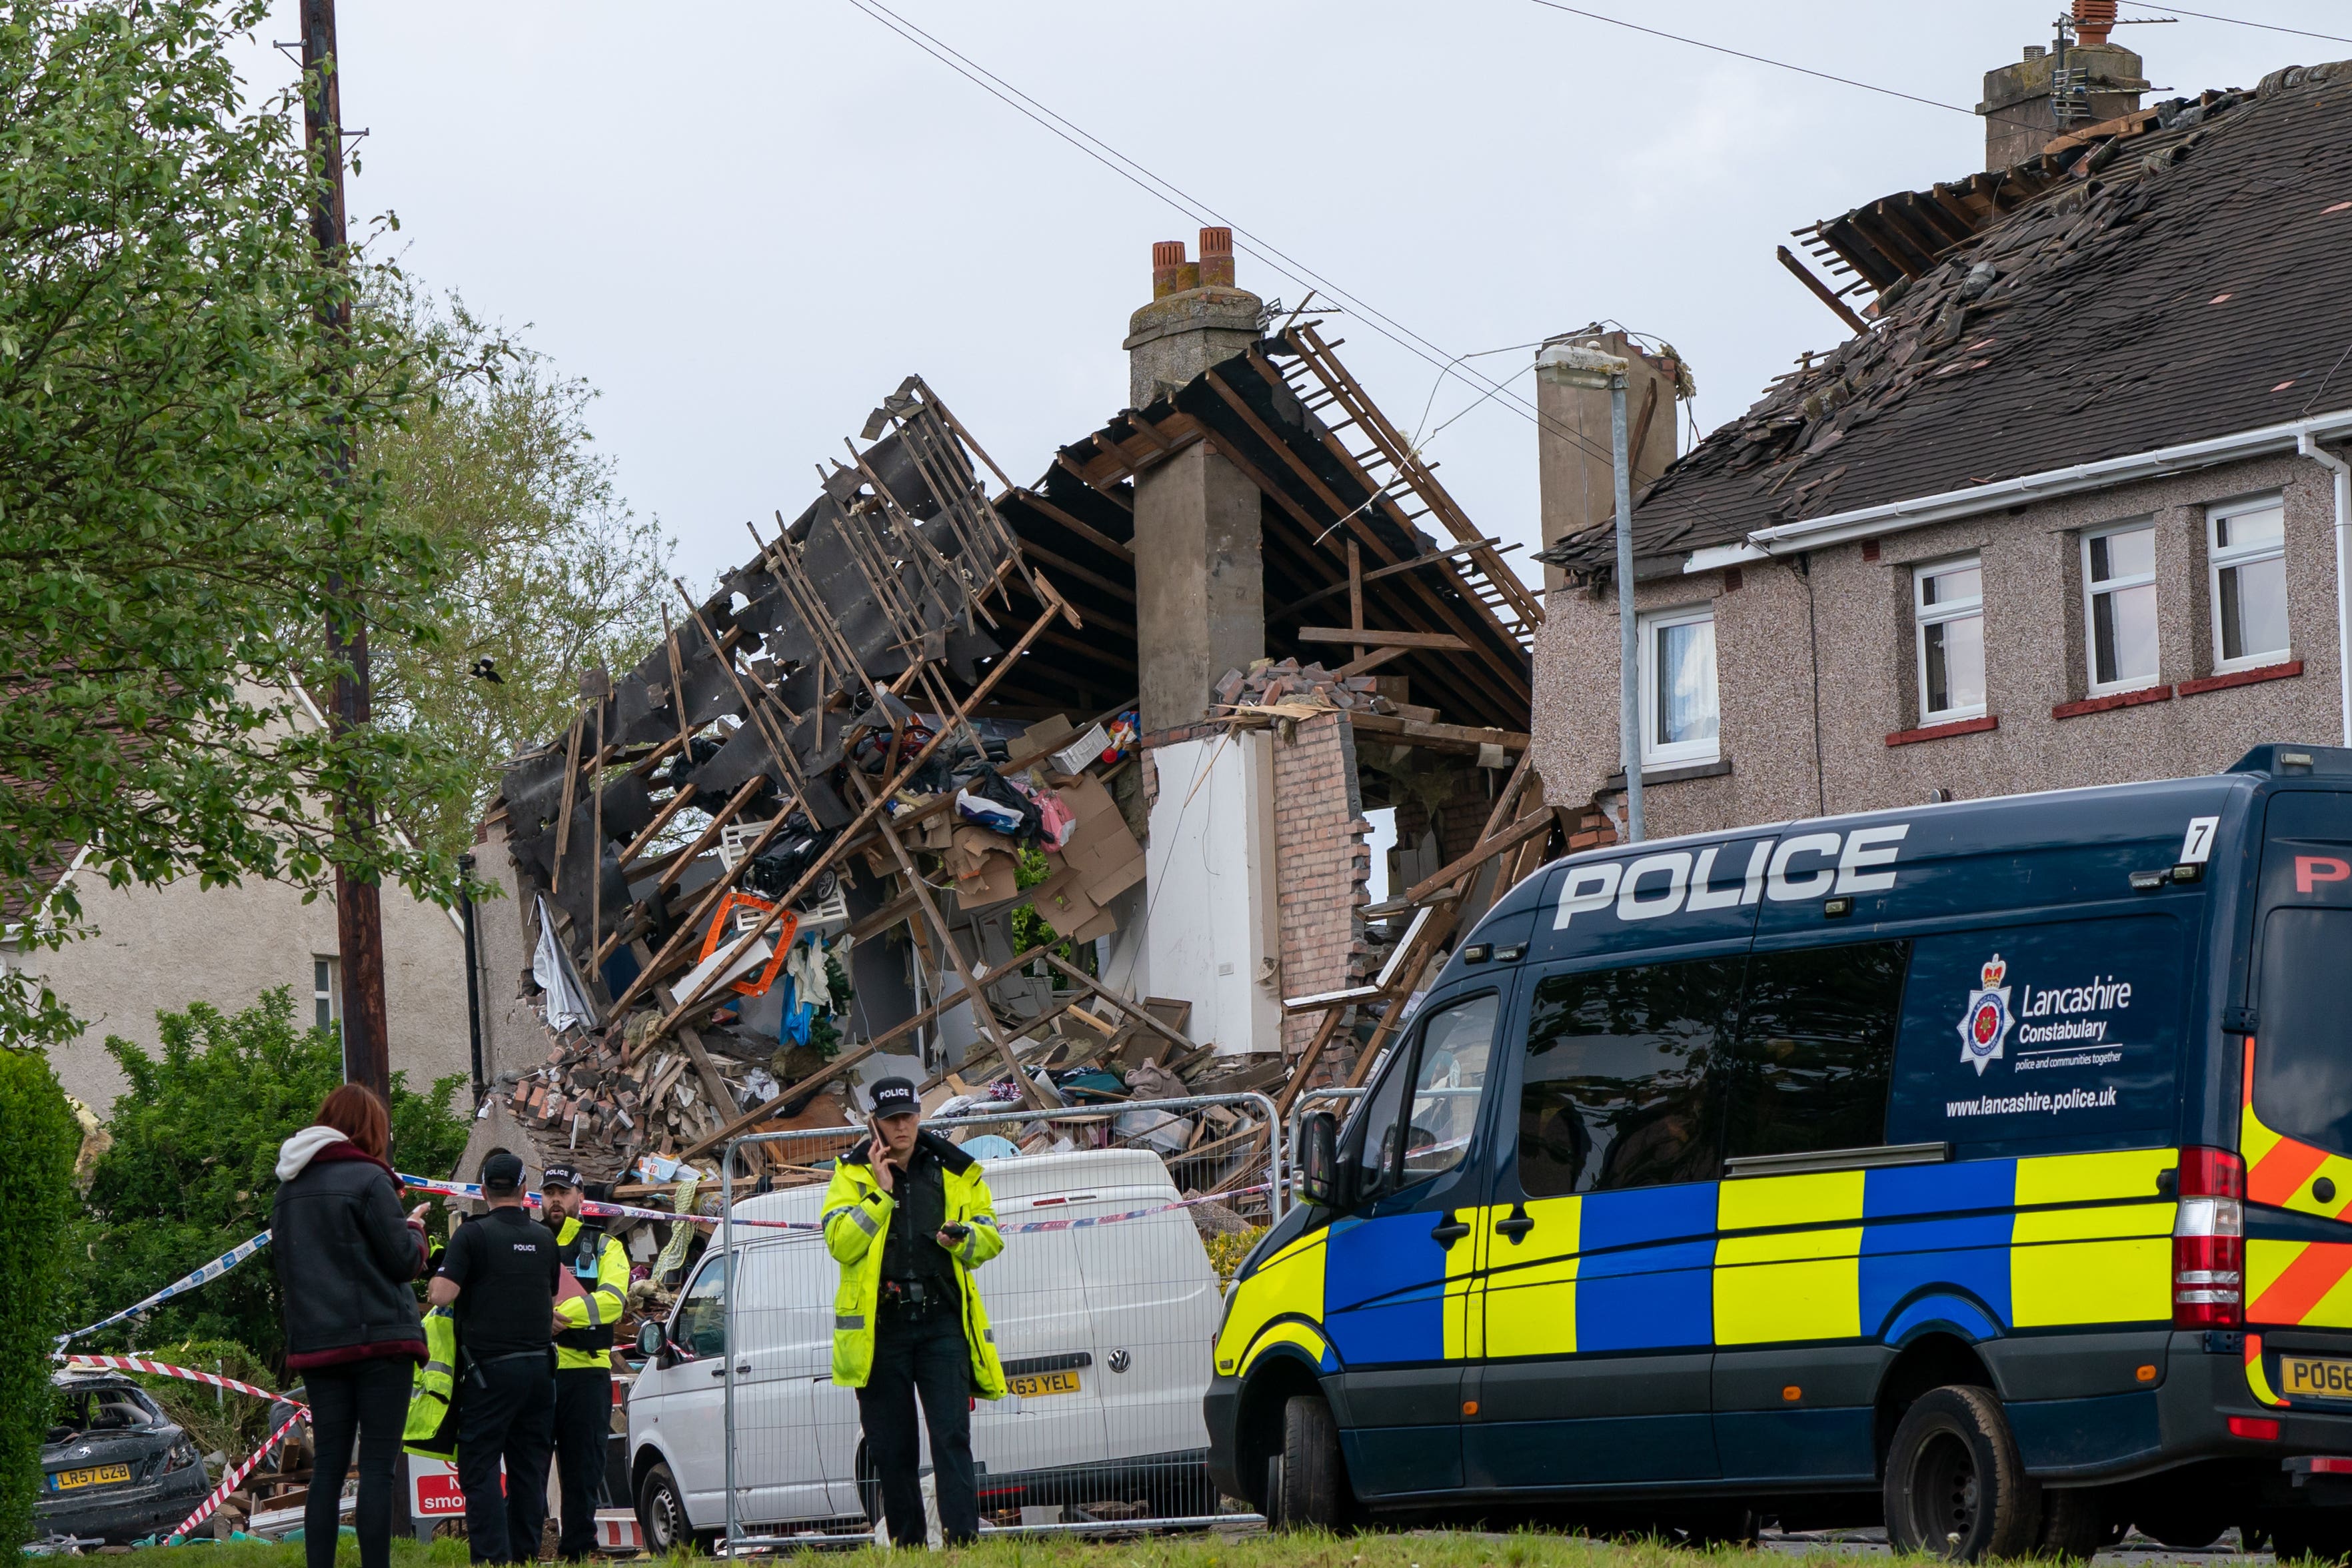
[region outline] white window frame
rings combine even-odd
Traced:
[[[342,1017],[342,1000],[339,956],[331,954],[313,954],[311,1022],[313,1026],[334,1028],[340,1036]],[[322,1002],[328,1010],[328,1022],[322,1026],[319,1024],[318,1010]],[[319,977],[323,968],[327,984],[323,990],[319,987]]]
[[[2159,683],[2161,668],[2161,632],[2158,628],[2158,668],[2145,676],[2104,683],[2098,679],[2095,621],[2095,599],[2099,594],[2154,584],[2153,553],[2155,519],[2142,518],[2085,531],[2081,539],[2080,565],[2083,582],[2084,646],[2088,695],[2095,696],[2146,689]],[[2092,544],[2099,539],[2142,531],[2151,534],[2151,570],[2146,574],[2094,582],[2092,572]]]
[[[2284,497],[2281,493],[2207,507],[2205,530],[2213,673],[2229,673],[2282,663],[2292,657],[2294,625],[2290,609],[2287,645],[2231,659],[2224,656],[2222,602],[2220,588],[2223,570],[2284,557]],[[2238,517],[2275,508],[2282,513],[2281,537],[2275,544],[2221,548],[2217,543],[2220,524]]]
[[[1704,622],[1712,624],[1716,618],[1712,603],[1644,613],[1637,619],[1637,675],[1641,732],[1640,762],[1644,768],[1712,763],[1720,759],[1722,722],[1720,645],[1717,643],[1717,736],[1704,740],[1670,743],[1657,741],[1657,633],[1669,628]]]
[[[1915,678],[1917,684],[1917,704],[1921,726],[1927,727],[1984,716],[1990,710],[1990,660],[1987,656],[1986,702],[1975,706],[1930,711],[1927,706],[1929,689],[1926,652],[1927,628],[1933,625],[1974,615],[1981,620],[1985,601],[1982,591],[1983,564],[1979,555],[1967,555],[1916,565],[1912,569],[1912,601],[1914,623]],[[1925,582],[1931,577],[1973,567],[1979,575],[1979,593],[1974,601],[1929,605],[1921,599]]]

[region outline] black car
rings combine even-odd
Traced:
[[[51,1419],[42,1454],[43,1481],[36,1504],[35,1539],[63,1535],[120,1543],[172,1530],[205,1498],[211,1484],[196,1443],[139,1386],[119,1375],[57,1374]]]

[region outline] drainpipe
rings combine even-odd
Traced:
[[[2298,452],[2330,470],[2333,476],[2335,564],[2338,642],[2340,744],[2352,747],[2352,589],[2347,589],[2347,568],[2352,548],[2352,464],[2324,450],[2307,428],[2298,434]]]
[[[1610,379],[1618,591],[1621,628],[1621,733],[1625,773],[1628,837],[1634,843],[1644,840],[1642,741],[1638,685],[1638,626],[1634,597],[1634,576],[1627,420],[1627,377],[1621,368]]]

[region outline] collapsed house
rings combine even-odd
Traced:
[[[1059,452],[1034,484],[1015,485],[919,377],[886,398],[797,517],[752,532],[753,554],[703,600],[682,595],[671,633],[630,672],[592,677],[574,723],[509,768],[477,862],[505,883],[522,928],[489,945],[492,1101],[478,1141],[530,1141],[637,1192],[710,1169],[725,1140],[752,1129],[839,1126],[854,1118],[856,1083],[896,1071],[923,1083],[926,1110],[1003,1109],[990,1134],[1024,1151],[1133,1142],[1158,1149],[1184,1186],[1213,1194],[1262,1183],[1268,1130],[1248,1104],[1150,1113],[1150,1100],[1260,1091],[1285,1114],[1308,1088],[1359,1082],[1402,1018],[1420,979],[1499,893],[1549,856],[1606,833],[1596,812],[1555,812],[1528,765],[1531,644],[1542,607],[1342,365],[1319,327],[1234,286],[1229,235],[1204,229],[1197,262],[1177,243],[1154,247],[1153,299],[1130,322],[1130,408]],[[1396,809],[1391,899],[1370,906],[1367,810]],[[748,1148],[738,1176],[787,1183],[821,1176]],[[518,1004],[499,1003],[498,952],[520,962]]]

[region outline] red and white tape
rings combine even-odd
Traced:
[[[298,1409],[253,1454],[226,1476],[191,1515],[178,1525],[166,1540],[165,1544],[180,1544],[190,1531],[206,1521],[238,1487],[265,1457],[278,1445],[297,1424],[310,1416],[307,1407]]]
[[[137,1357],[80,1354],[68,1358],[67,1371],[90,1371],[111,1369],[183,1379],[229,1391],[274,1401],[282,1396],[269,1390],[221,1375]]]

